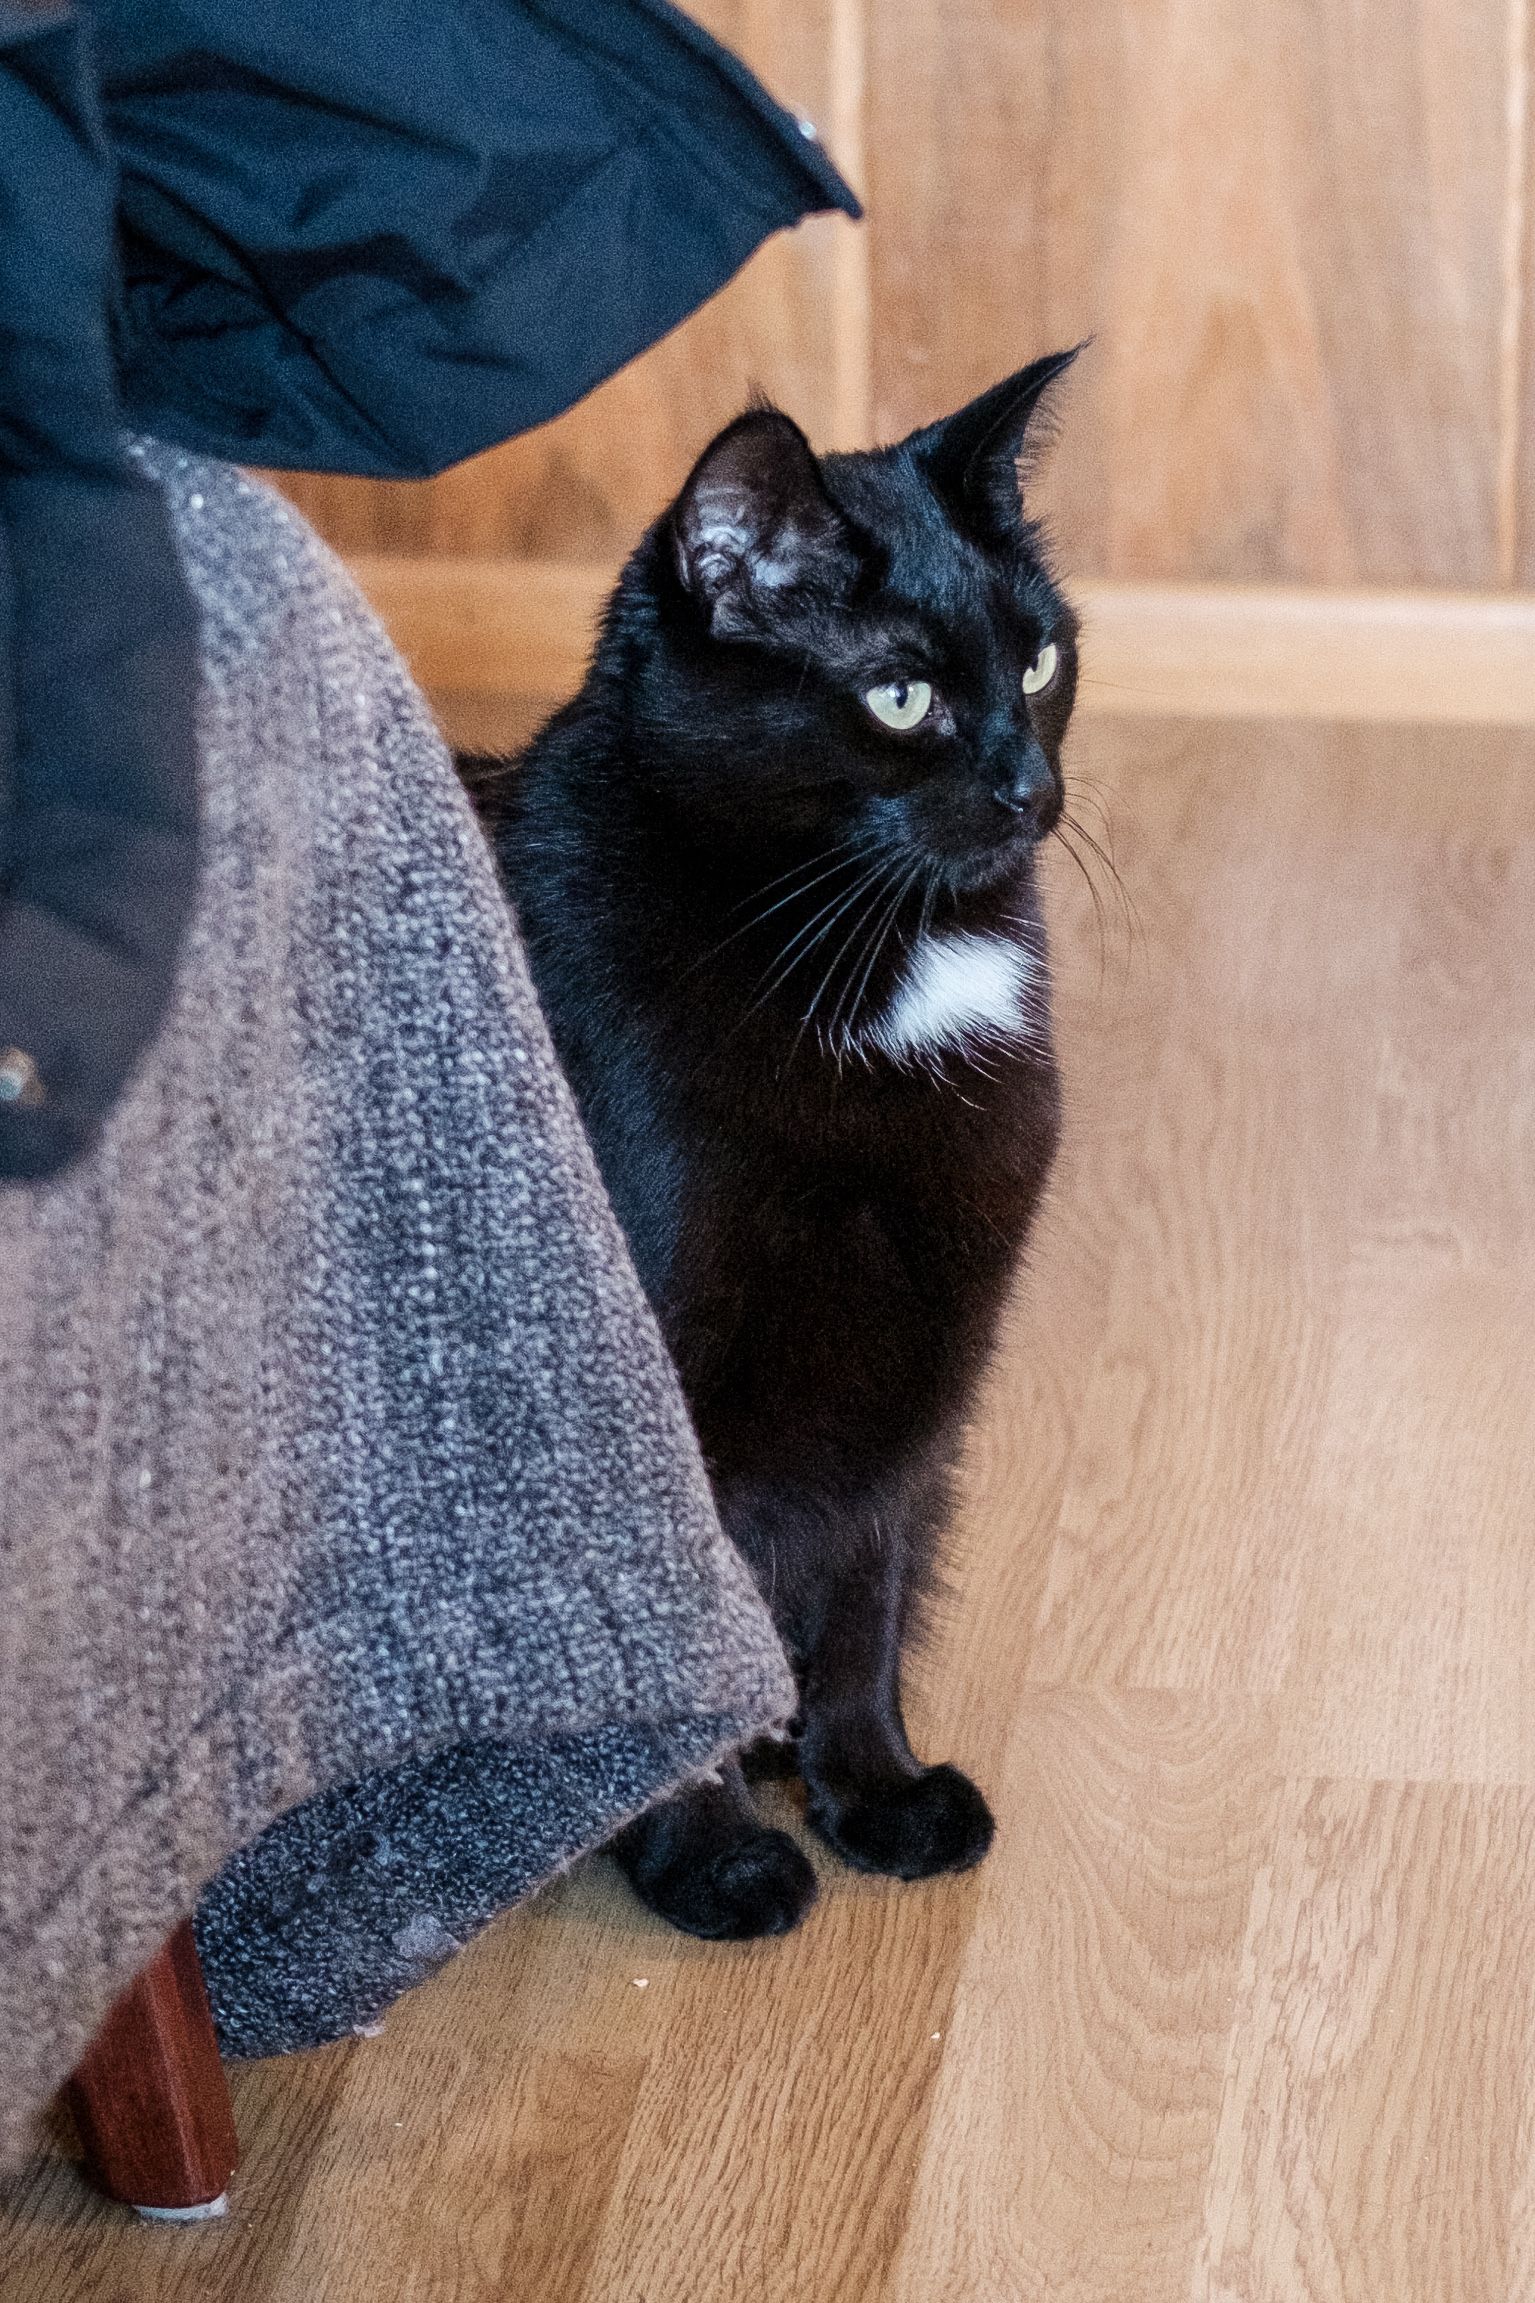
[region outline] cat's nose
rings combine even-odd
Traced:
[[[1034,746],[1011,766],[1009,772],[995,787],[993,795],[997,803],[1037,837],[1050,828],[1059,810],[1055,782],[1048,762],[1039,747]]]

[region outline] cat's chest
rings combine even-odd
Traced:
[[[941,1065],[945,1059],[1009,1045],[1042,1044],[1046,1034],[1048,985],[1043,961],[1027,945],[998,932],[929,933],[908,954],[882,1005],[861,1033],[867,1045],[906,1066]]]

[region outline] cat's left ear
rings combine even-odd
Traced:
[[[1067,372],[1085,346],[1081,345],[1042,357],[1001,382],[952,415],[912,435],[904,445],[926,472],[932,485],[957,516],[991,538],[1001,540],[1017,534],[1022,520],[1020,464],[1040,434],[1042,408],[1053,385]]]
[[[779,410],[759,407],[738,418],[705,449],[676,502],[672,518],[677,567],[686,589],[701,603],[716,637],[760,630],[797,590],[831,590],[851,579],[857,564],[851,532],[826,491],[815,456],[800,428]]]

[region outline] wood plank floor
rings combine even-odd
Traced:
[[[1136,929],[1110,901],[1104,928],[1064,855],[1051,864],[1071,1123],[1057,1188],[975,1431],[950,1606],[915,1703],[918,1745],[970,1765],[993,1794],[1002,1826],[992,1859],[969,1878],[904,1889],[826,1869],[824,1901],[800,1935],[770,1947],[704,1947],[663,1932],[595,1864],[490,1931],[450,1971],[392,2012],[381,2038],[234,2075],[246,2161],[227,2222],[181,2232],[138,2227],[85,2192],[62,2140],[0,2204],[0,2295],[26,2303],[1058,2303],[1529,2303],[1535,2268],[1535,738],[1502,731],[1086,722],[1075,755],[1111,817]]]

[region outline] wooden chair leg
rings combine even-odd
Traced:
[[[183,1923],[111,2008],[68,2085],[68,2095],[91,2174],[110,2196],[153,2218],[192,2219],[224,2212],[226,2190],[238,2157],[230,2100],[190,1921]]]

